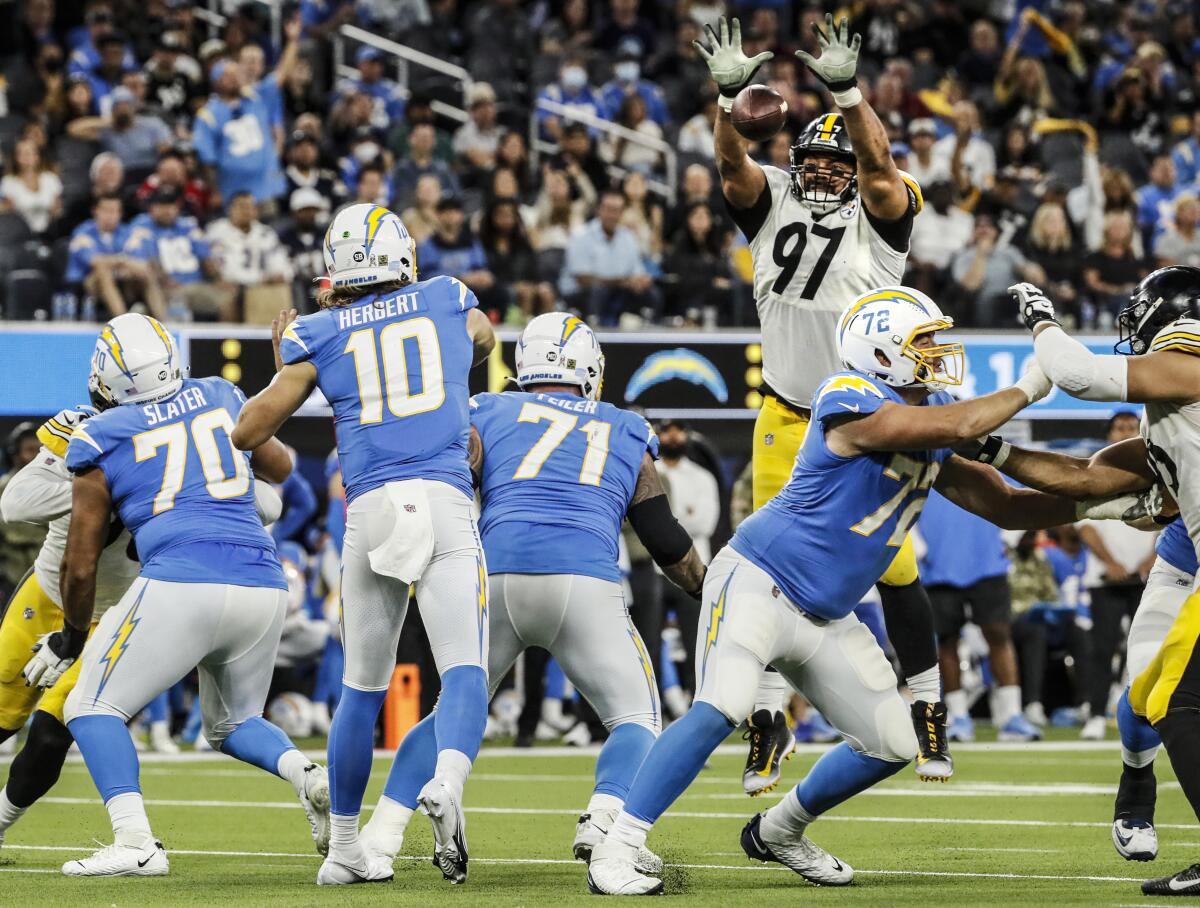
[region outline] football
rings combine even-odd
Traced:
[[[731,111],[732,122],[737,131],[748,140],[758,142],[767,140],[774,136],[784,126],[788,108],[787,103],[777,91],[764,85],[751,85],[742,90],[734,100]]]

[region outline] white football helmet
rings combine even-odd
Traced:
[[[182,385],[182,373],[177,348],[169,332],[154,317],[128,312],[111,320],[102,329],[96,343],[91,369],[100,395],[118,404],[132,404],[158,400],[175,394]]]
[[[566,384],[578,386],[586,399],[595,400],[599,398],[603,381],[604,357],[594,333],[586,323],[573,315],[555,312],[537,316],[524,329],[519,339],[515,353],[517,384],[524,390],[535,384]]]
[[[380,206],[367,203],[346,206],[334,216],[326,232],[323,250],[325,263],[333,287],[360,286],[399,280],[410,282],[416,281],[415,243],[399,216]]]
[[[894,387],[921,385],[932,392],[962,383],[964,362],[963,346],[959,343],[945,343],[916,347],[917,338],[953,328],[953,320],[943,314],[935,302],[925,294],[912,288],[895,286],[875,289],[859,297],[840,317],[837,329],[836,343],[839,356],[846,367],[873,376]]]

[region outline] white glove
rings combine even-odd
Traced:
[[[69,638],[62,631],[44,634],[33,648],[34,655],[27,663],[22,671],[27,686],[35,686],[44,690],[53,686],[74,663],[82,648],[82,642],[76,650]]]
[[[1110,520],[1120,520],[1132,527],[1146,531],[1160,531],[1172,518],[1159,517],[1163,510],[1165,501],[1160,487],[1156,485],[1137,493],[1129,493],[1108,498],[1094,499],[1087,499],[1077,504],[1077,519]]]
[[[1029,399],[1029,403],[1033,404],[1043,399],[1050,393],[1054,386],[1050,380],[1045,374],[1036,361],[1033,361],[1028,369],[1014,385],[1025,393]]]
[[[1054,324],[1058,324],[1053,304],[1041,289],[1030,283],[1019,283],[1009,287],[1007,291],[1020,308],[1020,317],[1028,329],[1033,330],[1038,323],[1048,321]]]
[[[861,34],[849,35],[849,19],[843,18],[835,25],[832,14],[826,14],[825,23],[828,36],[817,24],[813,23],[813,30],[821,50],[821,56],[817,59],[800,49],[794,53],[831,92],[841,92],[856,87],[857,66],[861,42]]]
[[[727,19],[720,18],[719,35],[708,25],[704,26],[711,46],[706,46],[697,40],[693,43],[701,57],[705,60],[722,96],[731,100],[751,81],[759,67],[765,62],[773,58],[773,52],[763,52],[752,58],[747,58],[742,49],[740,20],[732,18],[732,33]]]

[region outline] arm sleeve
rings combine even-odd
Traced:
[[[70,512],[72,497],[71,476],[61,457],[56,455],[47,447],[43,446],[34,460],[9,479],[0,498],[0,518],[5,522],[25,522],[43,525]]]
[[[917,199],[912,189],[908,187],[909,203],[908,208],[904,214],[893,220],[885,220],[873,215],[864,203],[863,212],[875,233],[890,247],[899,252],[907,252],[912,231],[914,219],[918,209]]]
[[[1034,341],[1035,353],[1039,365],[1054,384],[1072,396],[1083,400],[1106,401],[1125,401],[1127,394],[1128,357],[1117,355],[1096,355],[1057,326],[1053,325],[1038,334]]]
[[[769,179],[767,180],[761,193],[750,208],[738,208],[731,203],[728,198],[724,198],[725,207],[733,221],[745,236],[748,241],[753,240],[765,222],[770,212],[772,203],[772,193]]]

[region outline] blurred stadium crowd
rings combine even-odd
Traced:
[[[15,0],[0,5],[0,211],[0,268],[6,318],[103,319],[136,304],[174,320],[258,321],[290,300],[311,308],[325,221],[345,201],[375,201],[399,211],[416,239],[421,275],[453,274],[472,287],[494,319],[519,324],[540,311],[568,305],[604,324],[754,325],[747,248],[724,211],[713,163],[714,88],[692,42],[724,13],[742,16],[747,54],[775,51],[761,75],[790,105],[786,129],[756,150],[760,160],[787,168],[789,145],[802,126],[832,103],[791,52],[816,49],[810,26],[828,10],[808,0],[308,0],[296,3],[166,0]],[[1161,263],[1200,264],[1200,72],[1194,3],[1178,0],[856,0],[838,5],[863,35],[862,88],[892,134],[894,156],[923,186],[927,200],[912,239],[909,282],[935,295],[962,326],[1008,326],[1002,290],[1019,278],[1045,283],[1069,318],[1082,327],[1109,328],[1115,309],[1146,268]],[[388,39],[409,48],[406,62],[386,49]]]

